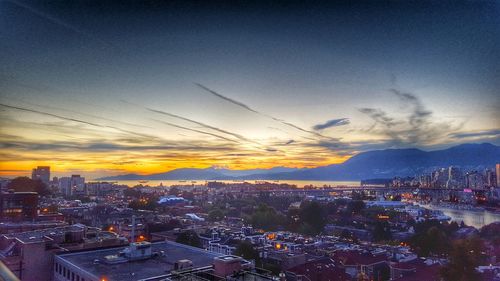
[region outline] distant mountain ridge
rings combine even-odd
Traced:
[[[211,167],[203,169],[191,168],[183,168],[172,170],[167,172],[147,175],[129,174],[99,178],[98,180],[205,180],[220,179],[218,180],[227,179],[237,179],[241,177],[256,176],[260,176],[270,174],[286,173],[300,170],[302,169],[283,167],[275,167],[267,169],[234,170]]]
[[[176,169],[168,172],[148,175],[128,174],[101,178],[97,180],[222,180],[227,179],[252,180],[360,180],[372,178],[385,178],[397,176],[410,176],[428,171],[436,168],[454,166],[469,168],[493,167],[496,163],[500,163],[500,146],[487,143],[480,144],[464,144],[451,147],[447,149],[431,151],[425,151],[418,149],[392,149],[378,150],[359,153],[341,164],[336,164],[308,169],[303,169],[280,167],[269,169],[237,170],[210,168],[202,169],[188,168]]]

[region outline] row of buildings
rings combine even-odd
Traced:
[[[392,181],[392,186],[396,187],[405,186],[416,186],[424,188],[436,188],[459,189],[467,188],[472,189],[483,189],[500,187],[500,178],[497,176],[500,172],[500,164],[496,164],[495,169],[486,169],[482,171],[474,170],[465,171],[459,167],[451,166],[447,168],[442,168],[434,170],[432,173],[424,174],[414,177],[395,177]]]
[[[32,170],[32,179],[41,181],[47,186],[57,193],[61,194],[66,197],[81,196],[98,196],[112,188],[113,184],[108,182],[86,182],[84,177],[80,175],[75,174],[68,177],[56,177],[50,178],[50,166],[39,166]]]

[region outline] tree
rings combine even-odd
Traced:
[[[429,221],[415,224],[415,233],[409,242],[412,247],[419,256],[447,255],[449,253],[451,246],[449,239],[450,236],[453,232],[456,226],[455,224],[443,225],[436,222]]]
[[[223,219],[224,217],[224,213],[221,209],[217,208],[212,210],[208,213],[208,219],[211,221],[219,221]]]
[[[355,243],[359,242],[359,240],[356,236],[355,234],[350,231],[346,229],[343,229],[342,231],[335,233],[343,240],[349,240]]]
[[[350,201],[347,205],[347,209],[346,209],[348,214],[360,214],[363,209],[365,209],[366,206],[364,202],[360,200],[352,200],[354,201]]]
[[[189,230],[191,231],[186,231],[182,233],[179,234],[176,240],[177,243],[181,243],[187,245],[189,245],[195,247],[202,248],[202,244],[200,239],[197,233],[193,231]]]
[[[372,236],[374,241],[387,241],[392,240],[392,235],[390,231],[390,226],[388,222],[386,221],[377,221],[372,232]]]
[[[260,259],[258,251],[254,249],[254,248],[251,242],[245,240],[239,242],[234,252],[234,254],[248,260],[254,260],[256,264],[257,264]]]
[[[482,227],[480,231],[480,236],[484,239],[485,239],[489,240],[493,242],[493,244],[500,245],[500,222],[496,222]]]
[[[128,207],[133,209],[136,210],[155,210],[158,206],[157,198],[153,197],[151,198],[143,198],[134,200],[129,203]]]
[[[42,196],[51,194],[51,193],[47,186],[40,180],[33,180],[27,177],[17,177],[12,180],[7,186],[8,189],[12,189],[16,192],[36,192],[40,195]]]
[[[310,202],[303,202],[300,207],[299,216],[302,225],[299,229],[299,231],[302,230],[302,233],[310,235],[316,235],[323,231],[326,221],[325,213],[323,209],[319,203],[314,201]]]
[[[375,268],[373,273],[374,279],[370,279],[373,280],[382,281],[386,281],[391,280],[390,268],[389,267],[387,264],[382,265],[384,266],[377,267]]]
[[[266,230],[275,230],[281,224],[286,222],[286,219],[281,215],[277,213],[275,209],[270,207],[265,204],[260,204],[259,206],[251,216],[250,221],[253,226],[259,228]]]
[[[442,278],[446,281],[472,281],[481,280],[481,275],[474,269],[478,266],[486,259],[484,254],[485,246],[480,238],[475,237],[470,239],[456,241],[453,245],[449,258],[449,263],[443,267],[440,273]]]
[[[134,198],[140,198],[142,196],[142,192],[135,188],[128,188],[123,191],[124,196]]]

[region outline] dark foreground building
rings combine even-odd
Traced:
[[[0,195],[0,221],[4,222],[7,221],[34,221],[37,217],[38,209],[38,193],[34,192],[2,192]]]
[[[138,280],[145,281],[178,280],[225,280],[226,277],[231,276],[231,280],[250,280],[245,278],[252,276],[252,280],[273,280],[269,277],[254,271],[253,264],[239,257],[228,255],[222,255],[186,245],[168,241],[154,243],[144,242],[131,243],[128,247],[115,247],[90,251],[56,254],[54,261],[53,281],[134,281]]]

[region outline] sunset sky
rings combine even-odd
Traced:
[[[234,169],[286,167],[312,167],[342,162],[358,152],[376,149],[415,147],[425,149],[436,149],[467,142],[488,142],[500,145],[500,1],[374,2],[326,5],[285,2],[218,2],[214,3],[175,1],[168,4],[152,1],[142,3],[55,1],[7,1],[0,2],[0,176],[29,175],[31,168],[40,165],[50,165],[54,175],[80,173],[88,178],[133,172],[142,174],[167,171],[176,168],[221,166]]]

